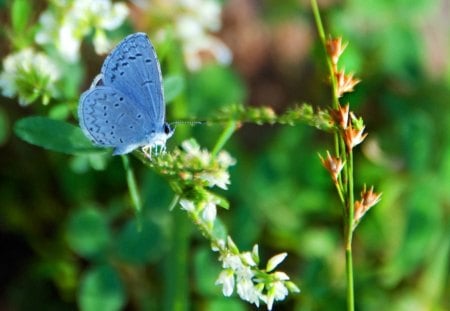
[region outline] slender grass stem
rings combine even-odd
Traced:
[[[121,156],[124,168],[126,175],[127,184],[129,191],[131,199],[132,205],[135,211],[138,229],[140,231],[142,228],[141,215],[142,209],[142,205],[136,181],[133,170],[129,162],[129,159],[127,155]]]
[[[346,164],[343,172],[343,176],[339,176],[336,186],[338,193],[344,208],[344,233],[345,247],[346,269],[346,275],[347,289],[346,293],[347,301],[347,311],[354,311],[354,292],[353,271],[352,248],[353,225],[354,219],[354,192],[353,169],[353,156],[352,151],[346,152],[346,147],[342,132],[336,131],[334,134],[334,146],[337,157],[341,157]],[[330,79],[332,87],[332,108],[337,109],[340,107],[338,89],[335,74],[336,69],[327,53],[325,53],[327,64],[330,74]],[[316,0],[311,0],[311,3],[316,25],[320,39],[326,52],[327,45],[325,33],[321,19],[319,9]]]
[[[320,13],[316,0],[311,0],[311,4],[319,37],[322,43],[323,47],[326,53],[326,37],[322,22],[321,20]],[[328,67],[330,72],[330,78],[332,86],[333,98],[333,108],[336,109],[339,107],[339,103],[338,99],[339,99],[337,88],[337,82],[334,73],[334,68],[330,58],[327,56],[326,58]]]
[[[234,120],[230,120],[222,133],[216,143],[211,153],[214,158],[217,154],[221,150],[228,140],[232,135],[236,129],[238,123]]]

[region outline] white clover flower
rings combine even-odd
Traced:
[[[17,95],[19,96],[19,104],[23,106],[29,104],[42,95],[44,104],[49,98],[58,95],[54,83],[60,78],[60,71],[56,64],[48,57],[42,53],[33,51],[30,47],[16,53],[8,55],[3,61],[3,70],[0,74],[0,87],[4,96],[12,98]]]
[[[220,273],[219,277],[215,283],[215,285],[223,285],[222,291],[224,295],[224,296],[229,297],[233,293],[235,281],[234,274],[232,269],[225,269]]]
[[[104,33],[105,30],[112,30],[117,28],[123,23],[129,12],[128,8],[125,3],[119,2],[112,3],[111,0],[98,0],[94,1],[88,0],[72,0],[55,2],[59,7],[54,11],[50,9],[41,14],[39,19],[41,28],[37,33],[35,37],[36,42],[40,44],[54,44],[64,59],[71,62],[78,60],[81,41],[85,36],[94,31],[94,48],[97,53],[104,53],[108,51],[112,45],[107,39]]]

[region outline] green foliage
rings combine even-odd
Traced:
[[[123,284],[117,273],[112,267],[105,265],[101,265],[92,268],[85,273],[80,284],[80,291],[79,306],[82,311],[92,311],[99,310],[112,311],[121,310],[125,303],[126,296]]]
[[[185,82],[183,77],[179,75],[172,75],[174,76],[169,76],[164,79],[164,95],[166,103],[170,103],[172,101],[184,90],[185,86]]]
[[[90,141],[85,136],[79,127],[67,123],[63,121],[59,121],[44,117],[28,117],[18,121],[15,125],[14,129],[16,134],[25,141],[31,144],[36,145],[49,150],[71,154],[78,154],[99,151],[99,149],[94,147]]]
[[[30,58],[18,58],[18,64],[35,64],[12,73],[2,64],[0,116],[1,173],[0,186],[0,216],[2,220],[3,300],[10,309],[99,310],[249,310],[253,308],[236,296],[223,298],[222,287],[214,285],[222,268],[218,253],[211,251],[205,232],[220,240],[230,235],[239,249],[249,250],[258,242],[262,266],[272,255],[286,251],[289,255],[281,267],[303,291],[274,306],[274,310],[343,310],[345,306],[345,270],[343,264],[342,211],[331,181],[316,155],[333,149],[332,133],[336,130],[327,107],[330,99],[323,56],[312,28],[301,29],[298,25],[311,25],[310,6],[302,6],[299,1],[266,1],[255,9],[226,2],[229,7],[219,36],[233,49],[233,65],[209,63],[192,72],[186,69],[182,43],[176,32],[177,17],[168,11],[152,10],[142,19],[130,16],[118,28],[104,31],[96,19],[87,19],[75,36],[80,44],[76,59],[68,60],[61,53],[57,34],[70,10],[59,1],[1,0],[2,16],[2,61],[28,47],[34,48]],[[361,1],[354,0],[320,8],[328,31],[350,43],[339,64],[362,79],[353,92],[340,99],[364,119],[369,136],[354,155],[355,193],[372,183],[383,193],[381,202],[369,211],[358,227],[354,243],[356,310],[449,310],[450,241],[449,237],[450,127],[448,50],[439,38],[448,38],[438,1],[375,0]],[[178,118],[206,120],[206,124],[193,127],[180,125],[167,145],[168,153],[149,162],[138,150],[123,163],[107,150],[94,147],[77,125],[77,104],[80,93],[87,89],[100,68],[104,55],[94,54],[96,34],[103,34],[112,41],[134,31],[132,24],[149,33],[162,62],[168,122]],[[194,137],[198,147],[213,157],[206,167],[210,173],[220,171],[215,156],[226,149],[237,163],[229,169],[228,189],[209,188],[208,181],[199,177],[205,169],[204,163],[185,160],[186,152],[180,143]],[[219,207],[213,229],[198,230],[195,220],[202,220],[202,211],[188,219],[186,210],[180,210],[179,195],[197,202],[210,199]],[[34,36],[44,28],[38,18],[47,8],[57,16],[50,42],[37,43]],[[298,51],[296,64],[288,63],[292,51]],[[52,75],[48,62],[56,66],[59,74]],[[44,66],[36,66],[45,54]],[[18,88],[6,88],[13,81]]]
[[[105,218],[96,208],[86,208],[73,212],[69,220],[67,228],[67,240],[70,247],[78,254],[83,257],[90,258],[103,257],[110,246],[111,240],[111,235]]]

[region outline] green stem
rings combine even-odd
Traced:
[[[137,224],[139,232],[141,229],[141,218],[142,206],[139,193],[133,170],[129,162],[129,159],[127,155],[121,156],[124,169],[126,173],[126,178],[132,204],[136,215]]]
[[[171,248],[167,257],[164,263],[165,277],[164,303],[163,310],[170,311],[186,311],[190,309],[189,304],[189,298],[188,294],[190,290],[189,288],[188,263],[188,258],[191,227],[189,221],[185,216],[184,212],[179,209],[175,209],[173,213],[173,223],[170,242]]]
[[[230,120],[222,133],[216,143],[211,153],[214,158],[223,147],[234,132],[237,126],[237,122],[234,120]]]
[[[328,67],[330,74],[330,78],[332,86],[333,98],[333,108],[336,109],[339,107],[339,98],[337,88],[337,82],[334,73],[334,68],[331,60],[327,53],[326,48],[327,44],[326,43],[326,38],[323,26],[320,15],[320,12],[316,0],[311,0],[312,8],[319,37],[322,42],[323,47],[327,56],[326,58]]]
[[[348,247],[345,252],[346,256],[346,268],[347,290],[347,294],[346,292],[347,300],[347,310],[350,311],[354,311],[354,293],[353,286],[354,288],[353,281],[353,272],[352,255],[352,251],[351,242],[350,244],[346,246]]]
[[[345,143],[340,132],[334,132],[334,144],[336,155],[341,158],[346,163],[343,177],[339,176],[337,188],[342,202],[342,195],[344,198],[344,227],[345,249],[346,258],[347,306],[347,311],[354,311],[354,292],[353,273],[352,250],[353,223],[354,221],[354,198],[353,163],[353,155],[351,150],[347,154],[345,147]],[[330,77],[332,88],[332,105],[333,109],[339,109],[339,97],[335,72],[335,68],[327,52],[326,59],[328,68],[330,73]],[[311,0],[311,4],[319,36],[325,51],[327,46],[325,33],[321,19],[319,9],[316,0]]]
[[[353,154],[351,150],[348,154],[347,172],[348,182],[348,199],[347,203],[348,207],[347,212],[347,218],[345,227],[346,249],[346,262],[347,284],[347,309],[350,311],[354,311],[354,293],[353,274],[352,251],[353,224],[354,222],[354,191],[353,168]]]

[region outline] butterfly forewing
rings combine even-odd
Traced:
[[[165,105],[163,96],[162,81],[160,66],[153,46],[145,33],[137,33],[128,36],[109,54],[104,63],[101,70],[104,85],[112,87],[120,91],[128,97],[133,102],[140,106],[147,115],[150,121],[157,126],[161,126],[164,122],[165,112]]]

